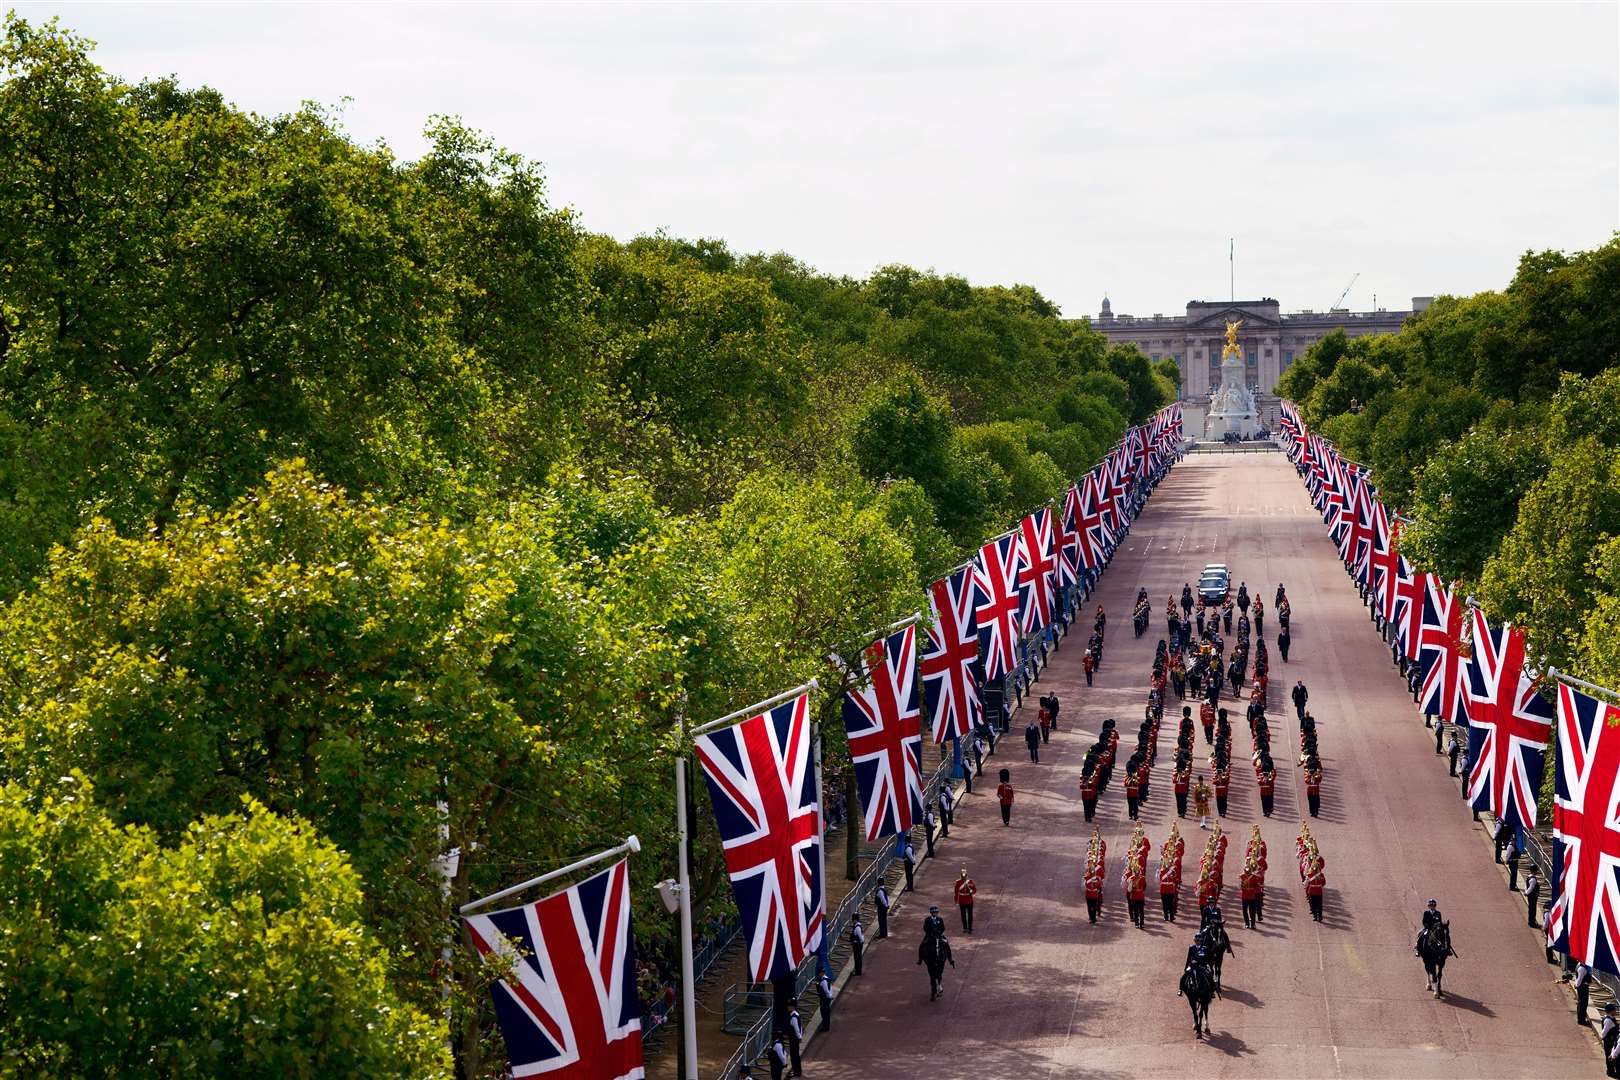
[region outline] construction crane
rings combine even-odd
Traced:
[[[1340,307],[1347,296],[1351,288],[1359,277],[1359,272],[1357,272],[1352,277],[1341,293],[1338,298],[1327,310],[1331,311]]]

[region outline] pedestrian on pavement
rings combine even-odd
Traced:
[[[1603,1008],[1603,1017],[1600,1029],[1600,1034],[1606,1065],[1606,1077],[1620,1077],[1620,1064],[1615,1055],[1620,1046],[1620,1018],[1616,1017],[1617,1005],[1613,1002],[1608,1002]]]
[[[1037,724],[1033,721],[1026,726],[1024,735],[1031,762],[1039,764],[1039,749],[1041,738],[1040,730]]]
[[[830,1017],[832,1009],[833,994],[828,973],[823,968],[815,984],[819,1000],[820,1010],[820,1022],[817,1030],[824,1033],[830,1031]]]
[[[769,1058],[772,1080],[783,1080],[789,1060],[787,1045],[787,1036],[784,1030],[779,1029],[775,1032]]]
[[[905,892],[915,891],[914,882],[915,869],[918,861],[916,853],[915,845],[910,842],[908,834],[903,860],[903,867],[906,879]]]
[[[802,1062],[801,1058],[803,1038],[803,1028],[802,1021],[797,1005],[789,1012],[788,1029],[788,1046],[791,1065],[790,1077],[802,1077]]]
[[[1449,761],[1449,776],[1455,778],[1457,774],[1457,767],[1462,748],[1457,732],[1454,729],[1451,733],[1447,752]]]
[[[1591,967],[1583,961],[1577,964],[1573,983],[1576,993],[1576,1004],[1575,1013],[1577,1023],[1582,1026],[1587,1026],[1589,1022],[1588,1013],[1591,973]]]
[[[852,917],[850,936],[853,965],[853,975],[859,977],[862,973],[863,955],[866,942],[866,937],[860,914],[856,913]]]
[[[1521,855],[1516,843],[1510,843],[1506,861],[1509,876],[1508,891],[1513,892],[1518,891],[1518,872]]]
[[[1309,692],[1303,680],[1298,680],[1291,694],[1291,699],[1296,709],[1298,718],[1302,720],[1304,717],[1309,696]]]
[[[997,796],[1000,807],[1000,811],[1004,826],[1010,826],[1010,816],[1014,798],[1014,789],[1010,779],[1010,770],[1003,768],[1000,772],[1000,782],[997,789]]]
[[[965,933],[971,935],[973,931],[973,913],[976,884],[968,875],[967,869],[963,867],[954,886],[955,899],[958,906],[963,929]]]
[[[888,918],[890,907],[890,899],[886,884],[881,878],[874,894],[874,905],[877,921],[877,938],[882,939],[888,938]]]
[[[1285,663],[1288,662],[1291,639],[1290,633],[1286,626],[1281,628],[1277,637],[1277,644],[1281,658]]]
[[[1540,891],[1540,880],[1536,870],[1533,865],[1526,874],[1523,891],[1527,901],[1528,914],[1527,919],[1528,925],[1532,928],[1537,928],[1536,909]]]

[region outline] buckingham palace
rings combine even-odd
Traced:
[[[1187,304],[1185,314],[1138,316],[1114,313],[1107,297],[1090,325],[1105,335],[1111,344],[1133,343],[1151,359],[1174,358],[1182,373],[1181,394],[1189,435],[1198,435],[1212,388],[1219,385],[1223,333],[1228,322],[1243,322],[1238,342],[1243,350],[1247,385],[1255,391],[1262,421],[1274,425],[1279,405],[1274,388],[1283,371],[1312,344],[1338,328],[1351,337],[1398,331],[1406,320],[1427,307],[1432,297],[1413,297],[1411,310],[1358,312],[1337,308],[1321,313],[1309,310],[1283,313],[1277,300],[1269,298],[1224,302],[1192,301]]]

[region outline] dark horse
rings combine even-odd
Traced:
[[[1221,974],[1224,955],[1229,953],[1235,955],[1235,949],[1223,925],[1219,923],[1213,923],[1205,929],[1206,940],[1211,961],[1212,976],[1216,990],[1219,991],[1221,984]]]
[[[947,961],[954,968],[955,964],[950,945],[942,935],[927,935],[919,946],[918,963],[926,965],[930,981],[930,1001],[935,1000],[942,992],[942,983],[945,965]]]
[[[1437,998],[1443,996],[1443,972],[1447,957],[1457,955],[1452,947],[1449,932],[1449,921],[1442,921],[1420,932],[1417,946],[1427,974],[1427,987]]]
[[[1209,965],[1195,962],[1187,965],[1180,980],[1179,995],[1187,998],[1193,1015],[1195,1030],[1195,1038],[1201,1038],[1208,1031],[1208,1013],[1210,1004],[1217,992],[1216,982]]]

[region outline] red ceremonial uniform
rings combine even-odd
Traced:
[[[1191,771],[1188,767],[1187,769],[1178,770],[1174,775],[1174,793],[1178,795],[1185,795],[1189,792],[1191,780]]]
[[[1224,797],[1228,795],[1230,787],[1230,770],[1221,770],[1214,775],[1214,788],[1215,792],[1218,797]]]
[[[1085,898],[1092,900],[1100,900],[1102,896],[1105,872],[1100,862],[1095,868],[1087,873],[1084,880]]]
[[[1256,881],[1256,874],[1246,871],[1240,875],[1239,883],[1240,887],[1240,898],[1245,901],[1252,901],[1261,893]]]
[[[1098,788],[1093,774],[1081,780],[1080,791],[1082,799],[1089,801],[1093,801],[1097,799],[1098,795]]]
[[[957,905],[973,906],[976,891],[976,885],[970,877],[965,879],[958,879],[954,886],[955,898]]]
[[[1319,866],[1315,871],[1307,876],[1305,883],[1306,895],[1311,896],[1322,896],[1325,888],[1325,874]]]
[[[1174,864],[1160,866],[1159,881],[1161,894],[1174,894],[1178,892],[1180,876],[1180,868]]]
[[[1146,887],[1146,874],[1140,871],[1127,874],[1127,899],[1139,901],[1145,899]]]

